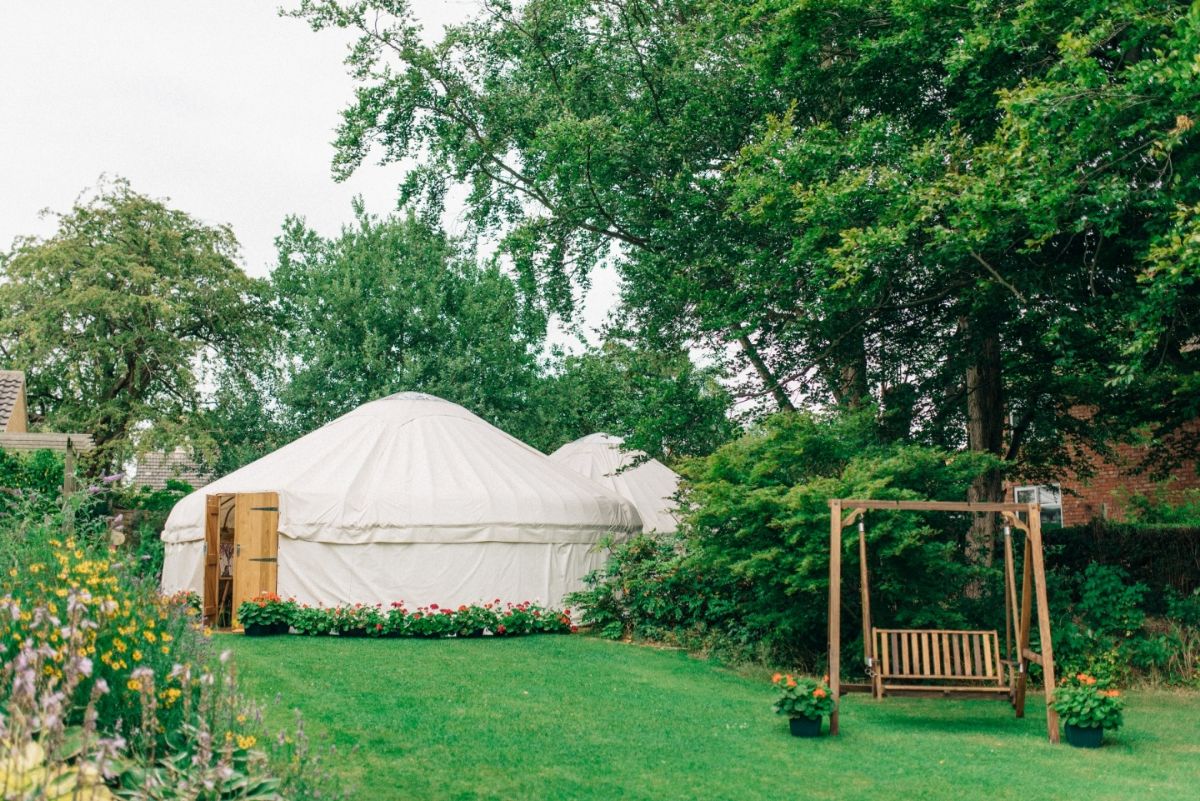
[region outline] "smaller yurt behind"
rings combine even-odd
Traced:
[[[673,497],[677,491],[680,476],[657,460],[647,459],[639,452],[622,450],[623,438],[603,433],[595,433],[566,444],[551,454],[550,458],[561,463],[601,484],[634,504],[641,518],[644,532],[672,533],[676,530],[678,523],[675,515],[677,504]],[[645,460],[632,467],[640,458]]]

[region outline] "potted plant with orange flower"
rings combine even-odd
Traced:
[[[1091,675],[1080,673],[1074,677],[1074,681],[1056,689],[1052,704],[1063,720],[1067,742],[1075,747],[1090,748],[1100,747],[1105,729],[1115,730],[1123,724],[1123,701],[1118,690],[1104,687]]]
[[[788,717],[791,735],[801,737],[814,737],[820,735],[822,717],[831,714],[833,709],[833,700],[829,689],[825,683],[815,679],[777,673],[771,679],[779,691],[779,695],[773,706],[776,713]]]

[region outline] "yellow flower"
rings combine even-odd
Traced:
[[[127,688],[132,691],[141,691],[142,687],[140,680],[136,679],[129,679],[127,683]]]
[[[163,643],[171,642],[173,640],[173,636],[167,632],[163,632],[160,636]]]
[[[148,642],[153,643],[157,641],[157,636],[152,630],[148,630],[143,633],[144,639]]]
[[[251,735],[237,735],[237,741],[238,747],[242,749],[248,749],[254,746],[257,741],[255,736]]]
[[[142,654],[140,650],[135,649],[131,655],[135,662],[140,662],[142,659]]]

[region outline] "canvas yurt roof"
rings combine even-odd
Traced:
[[[635,467],[631,467],[642,454],[622,450],[623,438],[601,433],[595,433],[566,444],[551,454],[551,458],[596,481],[632,502],[636,507],[642,520],[645,531],[673,532],[678,527],[674,512],[677,507],[673,497],[678,488],[680,476],[655,459],[648,459]]]
[[[313,432],[183,498],[170,512],[162,537],[167,549],[162,582],[164,591],[200,590],[203,574],[206,496],[224,493],[278,493],[278,592],[310,603],[381,602],[467,603],[482,599],[560,601],[563,594],[579,588],[582,576],[603,563],[604,554],[594,546],[608,535],[638,532],[642,525],[635,506],[617,494],[558,463],[455,404],[426,394],[405,392],[365,404]]]

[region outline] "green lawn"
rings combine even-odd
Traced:
[[[1126,727],[1097,752],[1047,744],[1041,696],[1032,696],[1027,719],[1016,720],[1001,702],[903,699],[878,702],[860,695],[843,699],[842,737],[805,740],[789,737],[785,721],[771,714],[772,687],[763,679],[745,677],[678,653],[573,636],[543,636],[504,640],[365,640],[287,637],[254,639],[231,635],[219,638],[235,652],[241,684],[267,704],[270,725],[287,725],[299,707],[313,739],[337,746],[336,769],[360,801],[406,801],[588,799],[707,800],[798,799],[1025,799],[1195,799],[1200,785],[1200,694],[1144,693],[1130,696]]]

